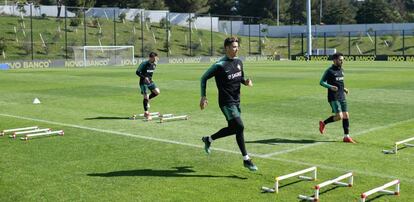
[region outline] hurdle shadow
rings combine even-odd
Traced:
[[[268,144],[273,145],[286,143],[284,144],[313,144],[319,142],[336,142],[334,141],[327,140],[325,141],[320,141],[305,139],[296,139],[298,140],[279,138],[273,138],[271,139],[267,139],[251,141],[245,141],[245,143],[251,143],[264,144]]]
[[[304,182],[304,180],[299,180],[301,179],[295,181],[282,185],[279,186],[279,190],[283,188],[284,187],[296,184],[302,182]]]
[[[383,197],[388,196],[394,196],[392,195],[383,193],[381,194],[380,194],[376,196],[369,199],[364,200],[367,202],[369,202],[374,201]]]
[[[248,179],[248,178],[235,175],[209,175],[191,174],[197,172],[192,169],[192,166],[182,166],[180,167],[174,167],[173,166],[171,170],[163,170],[145,169],[129,170],[115,171],[104,173],[93,173],[87,174],[88,176],[95,177],[134,177],[138,176],[151,177],[185,177],[208,178],[231,178],[235,179],[244,180]]]
[[[115,120],[126,119],[128,120],[132,117],[121,117],[111,116],[113,117],[109,116],[107,117],[103,116],[100,116],[96,117],[92,117],[83,119],[86,120]]]
[[[336,187],[332,187],[324,191],[319,193],[319,197],[320,196],[326,193],[334,190],[338,188],[345,188],[347,187],[339,186],[334,186]],[[308,201],[304,199],[301,199],[303,200],[299,200],[302,201]],[[311,195],[311,197],[315,197],[315,195]]]
[[[348,187],[340,186],[336,186],[332,187],[323,191],[319,193],[319,197],[320,196],[328,192],[335,190],[339,188],[346,188]]]

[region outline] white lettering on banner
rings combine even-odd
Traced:
[[[169,61],[169,63],[173,64],[184,63],[184,59],[182,58],[170,58]]]
[[[19,62],[5,63],[9,65],[10,69],[30,68],[49,68],[51,63],[50,59],[49,61],[27,61]]]
[[[9,69],[17,69],[21,68],[22,64],[19,62],[13,62],[11,63],[5,63],[9,65],[8,66],[11,68]]]
[[[388,58],[388,61],[405,61],[405,57],[403,56],[388,56],[387,60]]]
[[[210,57],[210,61],[211,63],[219,61],[221,58],[222,57]]]
[[[375,61],[375,56],[356,56],[355,61]]]
[[[414,56],[406,56],[406,61],[414,62]]]
[[[127,59],[125,60],[121,60],[121,64],[124,65],[136,65],[137,64],[137,60],[132,60],[134,61]]]
[[[50,62],[48,61],[35,61],[33,62],[23,62],[23,68],[48,68],[50,66]]]

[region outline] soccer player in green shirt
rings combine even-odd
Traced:
[[[332,109],[332,111],[335,115],[330,117],[323,121],[319,121],[319,130],[322,135],[327,124],[337,121],[342,120],[342,122],[344,133],[343,142],[350,143],[356,143],[349,135],[349,114],[346,99],[346,95],[349,92],[347,88],[345,88],[343,68],[342,68],[344,57],[342,53],[335,53],[333,56],[333,64],[325,72],[322,77],[320,81],[320,85],[328,89],[328,101]]]
[[[150,106],[149,103],[150,100],[158,95],[159,95],[160,91],[155,84],[152,79],[153,73],[155,71],[158,60],[159,59],[157,53],[153,52],[152,51],[149,55],[149,59],[145,61],[140,64],[136,71],[136,75],[141,78],[140,79],[139,84],[141,92],[143,96],[144,117],[148,120],[151,120],[151,116],[148,110]],[[148,89],[150,92],[150,94],[148,94]]]
[[[243,157],[243,166],[254,172],[258,169],[253,163],[247,153],[244,140],[244,126],[241,119],[240,102],[240,90],[241,84],[248,86],[253,86],[252,80],[244,78],[243,64],[241,60],[236,57],[239,50],[239,43],[238,38],[235,37],[225,38],[224,45],[226,55],[208,69],[203,75],[201,79],[201,94],[200,107],[202,111],[206,107],[208,103],[206,95],[206,90],[207,80],[213,77],[215,77],[216,84],[218,91],[219,106],[227,121],[228,126],[219,130],[219,131],[210,136],[205,136],[201,138],[205,146],[205,150],[209,155],[211,143],[215,140],[231,135],[236,134],[236,140]]]

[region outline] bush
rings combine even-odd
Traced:
[[[126,15],[125,13],[121,13],[121,15],[120,13],[118,17],[121,22],[125,23]]]
[[[165,29],[169,27],[169,22],[166,18],[162,18],[160,21],[160,28],[161,28]]]
[[[134,22],[137,23],[141,21],[141,18],[140,13],[137,13],[134,17]]]
[[[145,43],[143,48],[144,50],[144,55],[148,55],[150,52],[154,51],[154,45],[151,43]]]
[[[0,55],[7,50],[7,48],[6,39],[4,37],[0,37]]]
[[[77,17],[73,18],[70,19],[70,24],[68,25],[73,26],[76,27],[74,26],[79,26],[81,23],[81,19]]]

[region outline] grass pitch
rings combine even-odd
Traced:
[[[411,170],[414,148],[403,149],[396,155],[384,155],[381,150],[390,149],[394,142],[414,136],[414,69],[411,63],[371,62],[367,63],[345,62],[345,82],[350,91],[348,98],[350,116],[351,134],[358,143],[354,145],[342,143],[342,126],[340,122],[328,125],[326,134],[320,135],[318,131],[318,121],[330,116],[330,109],[326,99],[326,90],[317,83],[330,62],[290,62],[245,63],[245,75],[253,79],[253,88],[242,87],[242,116],[245,126],[245,136],[247,149],[259,168],[259,172],[250,172],[244,168],[234,136],[213,142],[212,154],[208,156],[203,152],[202,136],[212,134],[227,124],[217,105],[217,95],[214,79],[209,80],[207,91],[209,106],[203,111],[199,110],[200,87],[199,78],[210,64],[160,64],[153,77],[162,94],[151,102],[151,110],[163,113],[190,114],[190,120],[162,123],[127,120],[133,114],[142,113],[142,99],[138,89],[138,79],[135,75],[135,67],[87,68],[25,69],[0,71],[0,130],[35,125],[65,130],[65,136],[33,139],[26,142],[0,136],[0,201],[209,201],[296,201],[299,194],[309,195],[313,193],[312,187],[316,184],[351,171],[355,172],[354,187],[348,188],[331,186],[323,189],[320,196],[322,201],[357,201],[361,193],[397,178],[401,180],[401,197],[378,194],[369,197],[375,201],[414,201],[414,174]],[[274,177],[306,168],[314,165],[318,167],[318,182],[299,182],[295,179],[282,181],[279,194],[261,194],[260,186],[272,186]],[[38,105],[31,104],[36,96],[42,103]]]

